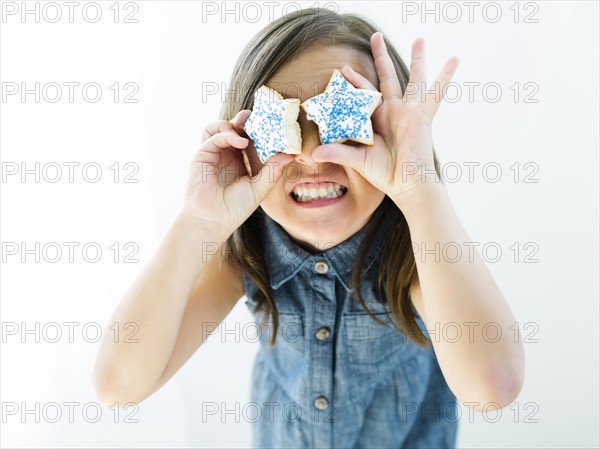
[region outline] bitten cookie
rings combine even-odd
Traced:
[[[297,121],[300,105],[299,99],[285,99],[275,90],[263,85],[255,93],[252,113],[244,123],[244,130],[253,141],[259,158],[264,163],[271,157],[279,152],[291,154],[300,154],[302,145],[300,127]]]
[[[338,70],[334,70],[324,92],[303,102],[301,105],[305,111],[307,119],[313,121],[318,125],[321,144],[327,144],[337,142],[341,143],[349,140],[368,145],[373,145],[373,131],[370,117],[378,104],[382,94],[375,91],[355,88]]]

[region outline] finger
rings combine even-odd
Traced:
[[[252,170],[252,166],[249,159],[248,154],[248,152],[251,146],[253,146],[251,142],[250,143],[245,149],[241,150],[244,165],[246,169],[248,175],[251,177],[253,176]],[[254,150],[254,154],[256,154],[255,152]]]
[[[329,162],[334,163],[352,168],[360,174],[362,174],[364,170],[366,153],[366,149],[361,146],[352,146],[339,143],[334,143],[332,144],[326,144],[318,146],[312,150],[311,157],[314,161],[319,163],[324,162]]]
[[[245,122],[248,118],[252,112],[253,111],[245,109],[247,110],[242,110],[238,112],[234,118],[230,121],[232,124],[235,130],[241,135],[246,135],[243,126]]]
[[[344,65],[341,71],[342,75],[356,88],[361,89],[377,91],[377,89],[369,80],[359,73],[354,70],[353,68],[348,65]]]
[[[427,99],[424,111],[433,119],[433,117],[437,112],[441,103],[443,100],[446,87],[451,80],[460,62],[459,57],[452,57],[445,64],[437,78],[432,89],[436,93],[434,96],[430,95]]]
[[[375,65],[379,80],[381,93],[383,94],[384,99],[398,98],[402,98],[402,93],[400,85],[393,62],[387,50],[382,32],[376,32],[371,37],[371,44]]]
[[[209,140],[213,136],[219,133],[230,132],[235,132],[233,125],[230,121],[224,120],[218,120],[207,125],[204,129],[202,133],[202,142]]]
[[[247,180],[252,186],[257,199],[259,205],[268,193],[283,175],[286,165],[294,161],[296,156],[284,153],[278,153],[267,160],[255,177]]]
[[[250,143],[248,139],[240,136],[234,132],[223,132],[215,134],[211,137],[202,145],[201,150],[206,152],[215,153],[219,153],[223,149],[229,148],[231,147],[241,149],[245,148]]]
[[[425,48],[425,42],[423,38],[419,37],[414,42],[412,48],[409,78],[409,82],[416,83],[420,88],[422,84],[426,84],[422,88],[426,87],[427,78],[426,71]]]
[[[413,42],[411,54],[411,61],[409,74],[409,78],[405,95],[405,100],[410,103],[416,103],[423,100],[427,91],[426,67],[424,45],[424,39],[420,37]]]
[[[233,119],[229,121],[225,120],[219,120],[208,125],[204,129],[202,135],[202,142],[206,141],[216,134],[231,131],[235,132],[243,137],[247,137],[243,129],[243,124],[250,114],[251,110],[240,110]]]

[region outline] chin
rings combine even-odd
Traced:
[[[273,219],[279,223],[294,240],[310,244],[320,250],[325,250],[334,246],[342,242],[350,237],[361,229],[366,224],[367,218],[361,218],[357,217],[354,219],[347,217],[341,221],[339,216],[330,217],[323,219],[311,218],[303,217],[301,221],[290,222],[290,216],[286,216],[280,221],[273,217]]]
[[[295,229],[291,228],[292,231],[296,231],[295,235],[302,235],[304,240],[310,243],[319,242],[324,242],[330,247],[339,243],[346,239],[350,236],[348,227],[346,225],[338,223],[332,223],[331,226],[324,226],[320,227],[315,231],[307,231],[306,227]],[[289,227],[286,227],[287,230]]]

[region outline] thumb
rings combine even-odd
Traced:
[[[249,181],[253,187],[254,192],[260,203],[266,196],[272,188],[279,180],[283,175],[287,165],[294,160],[296,156],[284,153],[278,153],[273,156],[265,163],[257,174]]]
[[[361,173],[364,165],[365,149],[339,143],[334,143],[330,144],[325,144],[317,146],[312,150],[311,157],[316,163],[326,162],[330,162],[346,166],[352,168]]]

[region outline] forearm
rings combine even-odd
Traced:
[[[423,185],[419,193],[410,202],[398,201],[408,222],[414,249],[426,327],[431,333],[434,350],[447,381],[456,395],[464,401],[496,401],[503,407],[512,401],[521,388],[524,369],[523,345],[520,338],[515,338],[515,319],[504,297],[475,246],[471,245],[472,252],[467,250],[472,241],[461,224],[451,204],[443,184],[428,182]],[[462,251],[459,258],[452,250],[445,252],[444,247],[449,244],[446,248],[459,247]]]
[[[97,357],[94,373],[94,381],[99,394],[121,399],[145,397],[145,393],[155,385],[171,357],[188,299],[197,280],[207,262],[206,245],[225,241],[228,236],[204,228],[180,214],[173,222],[157,250],[138,277],[125,294],[106,326],[114,330],[104,333]],[[134,323],[126,328],[127,323]]]

